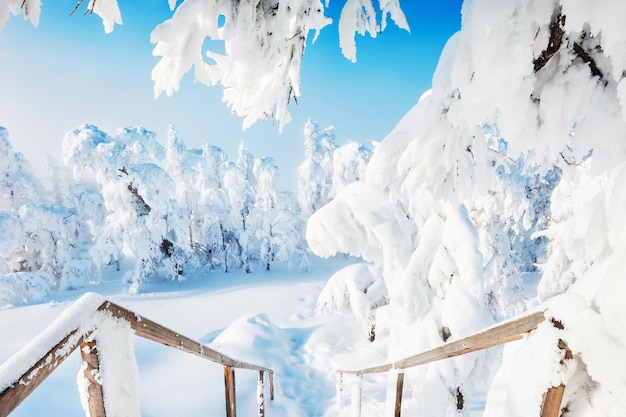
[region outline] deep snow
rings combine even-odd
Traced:
[[[87,291],[97,291],[104,297],[176,331],[209,345],[234,358],[267,366],[275,370],[276,398],[267,405],[267,416],[316,416],[335,406],[335,369],[348,366],[362,366],[385,360],[385,354],[379,344],[367,342],[365,334],[350,313],[321,316],[316,313],[317,298],[328,278],[339,268],[356,261],[348,257],[323,261],[317,259],[309,273],[295,273],[284,268],[270,273],[214,273],[192,276],[181,282],[155,284],[145,293],[132,296],[121,286],[119,277],[110,276],[103,284],[76,291],[54,293],[45,302],[0,311],[0,364],[4,362],[41,333]],[[199,416],[224,414],[223,370],[221,366],[134,336],[134,344],[139,373],[141,416]],[[11,416],[52,415],[82,415],[82,411],[76,379],[80,366],[80,355],[75,351],[42,385],[13,412]],[[253,371],[236,370],[238,412],[242,415],[254,415],[256,411],[257,374]],[[384,383],[377,387],[379,392],[384,389]]]

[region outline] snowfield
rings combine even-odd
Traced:
[[[317,416],[334,406],[335,384],[335,369],[341,366],[361,366],[384,360],[384,353],[378,343],[371,344],[350,314],[322,316],[316,314],[317,297],[329,276],[343,266],[355,261],[346,258],[327,261],[316,260],[310,273],[295,273],[284,268],[270,273],[247,274],[242,272],[229,274],[217,273],[193,276],[181,282],[156,284],[146,293],[130,296],[115,276],[96,287],[56,294],[47,302],[0,311],[0,364],[4,362],[35,338],[87,290],[96,290],[107,299],[237,359],[269,367],[275,371],[276,397],[267,406],[267,416]],[[224,413],[224,387],[222,366],[134,336],[133,340],[139,372],[141,416],[191,416],[220,415]],[[80,355],[75,351],[35,392],[13,412],[11,416],[52,415],[83,415],[76,379],[80,369]],[[236,374],[238,411],[240,415],[256,415],[257,372],[237,369]],[[129,378],[123,373],[114,378]]]

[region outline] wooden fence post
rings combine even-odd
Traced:
[[[565,385],[561,384],[557,387],[550,387],[544,395],[541,410],[541,417],[559,417],[561,409],[561,404],[565,387]]]
[[[337,398],[336,403],[337,407],[337,411],[340,415],[341,412],[343,399],[343,379],[344,375],[342,372],[338,372],[337,380],[336,385],[336,396]]]
[[[363,386],[363,374],[358,374],[357,379],[355,386],[353,384],[352,397],[352,417],[360,417],[361,413],[362,390]]]
[[[234,368],[225,364],[224,368],[225,388],[226,417],[236,417],[236,396],[235,377]]]
[[[399,372],[397,376],[396,386],[395,399],[394,417],[401,417],[402,400],[403,394],[404,372]]]
[[[82,360],[82,365],[84,376],[89,383],[87,388],[89,415],[92,417],[106,417],[102,387],[100,376],[100,369],[97,349],[95,341],[87,341],[83,340],[80,345],[80,349]]]
[[[258,412],[258,416],[260,417],[264,417],[265,415],[265,405],[264,382],[264,372],[262,369],[259,373],[258,387],[257,391],[258,397],[258,405],[259,407]]]
[[[550,387],[543,396],[543,400],[541,408],[541,417],[559,417],[561,412],[561,406],[565,388],[565,384],[561,384],[556,387]],[[564,356],[559,364],[564,365],[566,360],[570,360],[573,359],[573,354],[563,339],[558,339],[558,347],[564,352]],[[553,318],[551,321],[554,327],[560,330],[564,329],[563,323]]]

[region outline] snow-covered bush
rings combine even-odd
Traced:
[[[316,310],[320,313],[329,313],[345,311],[351,311],[357,320],[368,333],[370,340],[374,341],[375,333],[374,310],[388,304],[387,292],[382,275],[382,271],[370,264],[362,263],[356,263],[342,269],[331,276],[318,298]]]
[[[346,187],[334,200],[311,217],[306,236],[313,250],[324,257],[343,251],[380,265],[389,294],[389,313],[379,325],[389,327],[389,356],[393,358],[423,350],[482,328],[496,318],[509,317],[563,292],[583,294],[576,314],[594,316],[590,322],[613,329],[607,352],[626,346],[626,330],[620,323],[626,312],[618,295],[625,289],[619,270],[624,258],[623,186],[623,162],[626,156],[626,86],[626,37],[620,27],[626,16],[626,8],[621,2],[607,1],[592,4],[576,1],[475,0],[464,4],[462,30],[450,39],[443,52],[433,79],[433,87],[374,151],[362,184]],[[531,352],[542,342],[555,343],[554,337],[539,334],[521,351],[506,350],[503,369],[514,363],[517,370],[535,371],[533,391],[545,392],[545,384],[569,377],[578,395],[567,396],[563,405],[572,415],[611,415],[625,412],[621,401],[606,401],[608,393],[621,388],[604,369],[603,357],[582,344],[572,352],[580,371],[557,376],[558,367],[533,368]],[[414,397],[407,406],[420,415],[455,415],[463,405],[456,394],[470,395],[475,379],[490,368],[484,358],[462,359],[430,365],[406,376]],[[542,396],[528,396],[523,377],[497,381],[507,386],[509,401],[501,407],[487,402],[488,415],[519,415],[538,409]],[[562,318],[564,327],[585,331],[585,325],[566,315]],[[554,299],[554,308],[561,311],[567,301]],[[577,332],[568,333],[574,342]]]
[[[53,290],[65,290],[79,288],[90,282],[97,282],[100,277],[89,253],[93,237],[89,226],[79,214],[76,207],[70,207],[45,204],[46,198],[42,193],[42,188],[28,172],[27,164],[21,154],[14,152],[8,140],[8,132],[0,126],[0,193],[2,197],[0,205],[0,302],[0,308],[40,300]]]

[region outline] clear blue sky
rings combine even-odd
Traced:
[[[109,133],[120,127],[141,125],[156,132],[163,144],[168,123],[175,126],[188,147],[198,147],[207,142],[222,147],[232,160],[242,139],[256,157],[273,156],[280,168],[283,186],[292,187],[296,167],[303,159],[303,125],[309,117],[323,127],[331,125],[337,127],[338,142],[381,140],[429,87],[439,55],[449,36],[459,30],[461,22],[461,0],[406,0],[400,1],[411,28],[410,34],[391,25],[375,39],[357,36],[357,63],[351,63],[340,54],[337,31],[338,14],[343,1],[331,0],[329,13],[335,22],[323,30],[315,44],[307,45],[302,68],[302,95],[297,106],[291,106],[290,110],[294,118],[281,133],[268,122],[260,123],[245,131],[241,130],[242,119],[232,115],[222,102],[220,88],[194,84],[190,75],[185,78],[179,91],[171,97],[162,96],[154,100],[151,71],[158,59],[152,55],[153,46],[149,41],[151,29],[171,15],[166,0],[119,0],[124,24],[106,35],[98,16],[82,16],[82,10],[69,17],[76,0],[43,1],[40,25],[35,29],[20,16],[12,17],[0,33],[0,125],[9,129],[11,142],[37,169],[43,165],[45,152],[56,158],[60,157],[62,139],[65,133],[84,123],[94,124]]]

